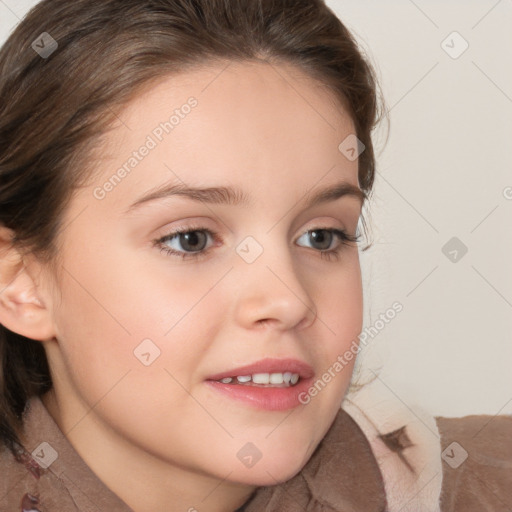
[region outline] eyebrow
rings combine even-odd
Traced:
[[[166,184],[150,191],[135,201],[124,213],[127,214],[132,212],[144,204],[160,199],[176,196],[183,196],[194,201],[220,205],[241,205],[246,206],[251,204],[250,198],[240,189],[228,186],[210,187],[192,187],[181,183],[179,184]],[[353,197],[359,200],[361,207],[367,198],[367,194],[359,188],[347,182],[341,182],[318,190],[308,198],[304,206],[307,209],[317,205],[333,201],[345,196]]]

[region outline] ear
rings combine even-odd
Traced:
[[[34,275],[39,274],[36,261],[31,262],[30,268],[18,249],[13,246],[12,241],[14,232],[4,226],[0,226],[0,323],[11,331],[31,339],[43,341],[55,338],[55,332],[50,312],[41,297]]]

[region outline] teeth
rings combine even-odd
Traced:
[[[297,384],[299,380],[299,375],[295,373],[286,372],[284,373],[258,373],[250,375],[244,375],[231,377],[227,377],[220,379],[220,382],[226,384],[234,384],[238,383],[252,385],[249,383],[261,385],[275,385],[281,387],[286,387]]]
[[[270,380],[270,375],[267,373],[258,373],[252,375],[252,379],[253,383],[258,384],[269,384]]]
[[[273,384],[282,384],[284,379],[283,378],[283,374],[281,373],[273,373],[271,374],[270,375],[270,383]]]

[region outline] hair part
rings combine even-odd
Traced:
[[[374,183],[375,161],[371,132],[380,119],[378,87],[374,72],[348,30],[322,0],[44,0],[33,8],[16,28],[0,50],[0,223],[14,232],[11,244],[22,253],[30,253],[59,272],[59,234],[64,228],[62,218],[75,190],[86,184],[94,172],[89,157],[115,121],[120,110],[143,89],[165,77],[219,61],[262,61],[292,64],[330,89],[352,118],[357,136],[366,148],[359,158],[358,178],[361,189],[369,194]],[[21,336],[0,325],[0,441],[13,451],[21,444],[18,434],[27,400],[34,395],[41,395],[53,387],[43,343]],[[58,48],[44,59],[30,46],[45,31],[58,42]]]

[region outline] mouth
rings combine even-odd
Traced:
[[[221,382],[225,384],[242,385],[250,385],[255,386],[259,385],[268,386],[287,387],[296,385],[302,379],[308,379],[314,376],[313,368],[306,362],[290,358],[283,359],[271,358],[266,358],[254,363],[222,372],[208,377],[207,380]]]
[[[253,408],[269,410],[286,410],[301,405],[300,395],[306,391],[311,384],[314,376],[313,368],[307,363],[294,359],[275,359],[267,358],[256,363],[233,369],[208,377],[205,382],[213,389],[230,399],[244,402]]]

